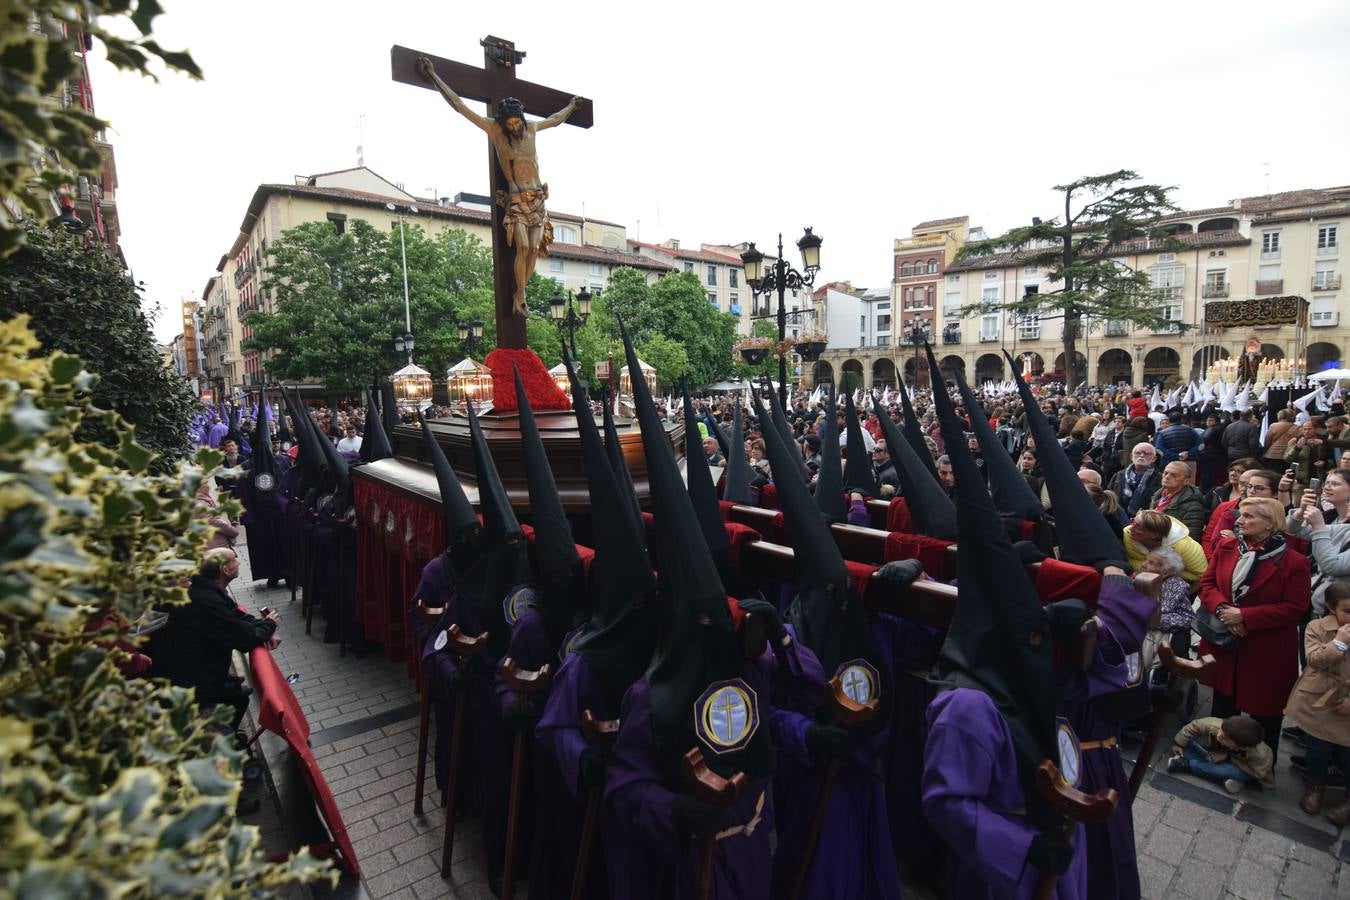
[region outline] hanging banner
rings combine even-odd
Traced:
[[[1306,324],[1308,301],[1297,294],[1277,297],[1234,301],[1215,301],[1205,304],[1205,326],[1224,328]]]

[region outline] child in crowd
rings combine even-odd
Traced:
[[[1327,614],[1308,623],[1305,635],[1306,667],[1291,693],[1284,714],[1305,731],[1307,756],[1304,793],[1299,806],[1307,815],[1316,815],[1321,809],[1329,765],[1334,761],[1342,773],[1350,774],[1350,582],[1333,581],[1324,592]],[[1327,811],[1327,818],[1342,828],[1350,822],[1350,800],[1350,796]]]
[[[1226,791],[1236,795],[1248,781],[1256,781],[1268,787],[1274,787],[1273,756],[1269,747],[1264,742],[1265,736],[1261,725],[1252,718],[1238,715],[1225,718],[1207,717],[1191,721],[1175,736],[1167,769],[1168,773],[1187,772],[1210,780],[1221,781]]]

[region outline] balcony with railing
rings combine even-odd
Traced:
[[[1341,280],[1340,276],[1334,273],[1319,273],[1313,276],[1312,283],[1312,291],[1335,291],[1340,289],[1341,285]]]
[[[1259,296],[1266,295],[1272,295],[1281,293],[1283,289],[1283,279],[1272,279],[1270,280],[1257,280],[1255,283],[1255,289],[1254,293]]]
[[[1318,246],[1316,249],[1316,255],[1324,257],[1327,256],[1337,256],[1339,249],[1338,242],[1323,246]]]
[[[959,344],[961,341],[961,333],[959,328],[946,328],[942,334],[942,344]]]
[[[1111,337],[1119,337],[1128,335],[1130,330],[1130,323],[1122,320],[1108,320],[1104,328],[1106,336]]]
[[[999,336],[997,332],[990,333],[982,331],[979,336],[979,341],[982,343],[989,343],[999,341]]]
[[[1214,284],[1206,283],[1202,289],[1202,299],[1215,299],[1228,298],[1230,295],[1230,289],[1229,285],[1225,283],[1219,284]]]

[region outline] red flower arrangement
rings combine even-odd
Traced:
[[[518,409],[513,370],[513,364],[519,369],[521,380],[534,411],[571,409],[571,401],[559,388],[538,356],[532,350],[499,348],[489,353],[485,361],[493,379],[493,406],[495,410],[510,411]]]

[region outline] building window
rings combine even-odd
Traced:
[[[1267,231],[1262,233],[1262,258],[1279,258],[1281,248],[1280,239],[1280,231]]]
[[[865,334],[866,332],[866,315],[860,315],[860,333]],[[860,341],[860,345],[864,342]]]
[[[709,303],[716,308],[718,305],[718,299],[716,293],[710,293],[707,295]]]
[[[984,273],[984,280],[994,280],[998,278],[999,274],[997,270],[989,270]]]
[[[912,265],[907,261],[902,264],[900,273],[901,277],[909,277],[912,273]]]
[[[738,288],[738,282],[739,270],[734,267],[729,269],[729,286],[732,288]]]
[[[888,313],[887,315],[879,315],[876,319],[876,330],[879,332],[889,332],[891,325],[891,317]]]
[[[1157,256],[1156,262],[1160,264],[1163,263],[1174,263],[1176,260],[1176,253],[1159,253]]]
[[[936,274],[938,271],[938,262],[934,259],[929,259],[927,265],[927,270],[928,274]]]
[[[346,233],[346,215],[339,213],[327,213],[327,220],[333,225],[335,233],[340,236]]]
[[[691,262],[685,261],[683,264],[683,268],[684,272],[692,272],[695,265]]]
[[[562,259],[551,257],[549,261],[549,270],[552,272],[563,272],[564,268],[564,263]]]
[[[890,343],[890,335],[878,335],[875,341],[875,345],[879,347],[887,347]]]
[[[1023,269],[1024,275],[1037,275],[1039,270],[1037,265],[1026,265]]]
[[[986,314],[981,316],[980,325],[980,341],[993,341],[998,340],[999,334],[999,316],[996,314]]]
[[[558,225],[556,229],[556,240],[562,243],[574,244],[578,243],[576,229],[570,226],[564,225]]]
[[[593,276],[603,276],[603,269],[602,264],[593,261],[589,266],[589,274]]]
[[[960,318],[961,296],[960,291],[947,291],[944,298],[944,315],[948,318]]]
[[[715,286],[717,284],[716,273],[716,265],[707,265],[707,272],[706,283],[711,286]]]
[[[731,293],[729,299],[730,304],[733,306],[739,306],[739,297],[738,293]]]
[[[1155,266],[1150,271],[1150,280],[1152,289],[1159,295],[1159,299],[1166,300],[1177,299],[1181,297],[1185,279],[1185,266]]]
[[[982,290],[981,303],[999,303],[999,289],[996,285],[995,287],[987,287]]]
[[[1338,244],[1338,225],[1333,224],[1318,227],[1317,249],[1319,254],[1323,254],[1336,251]]]
[[[960,276],[956,274],[949,274],[946,276],[946,280],[951,283],[955,283],[959,282]]]
[[[1316,263],[1316,269],[1313,276],[1313,290],[1337,290],[1341,283],[1335,272],[1336,261],[1321,261]]]
[[[1323,327],[1336,325],[1338,321],[1335,297],[1314,297],[1311,302],[1311,326],[1316,327]]]
[[[1026,313],[1018,316],[1018,338],[1021,340],[1034,340],[1040,338],[1040,317],[1039,313]]]

